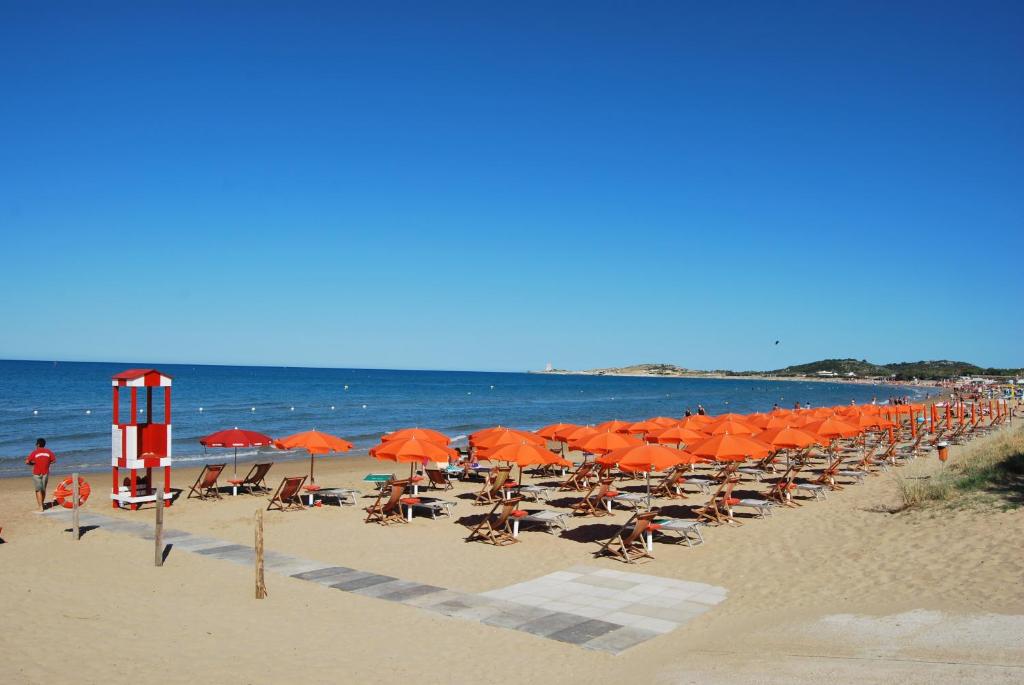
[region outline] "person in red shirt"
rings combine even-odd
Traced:
[[[36,448],[26,459],[26,464],[33,466],[32,476],[34,484],[36,499],[40,511],[45,510],[46,492],[50,466],[57,461],[53,452],[45,447],[46,439],[40,438],[36,442]]]

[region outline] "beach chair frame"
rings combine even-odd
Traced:
[[[195,495],[197,499],[204,500],[213,498],[221,500],[222,496],[219,491],[218,480],[221,474],[226,467],[226,464],[206,464],[191,487],[186,499],[190,499]]]
[[[301,497],[301,490],[308,476],[286,476],[282,480],[270,498],[267,509],[268,511],[275,510],[283,511],[300,510],[307,508],[302,504]]]

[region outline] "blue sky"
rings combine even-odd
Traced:
[[[0,0],[0,231],[2,235],[0,358],[518,370],[554,364],[571,369],[661,360],[695,368],[766,369],[824,357],[858,357],[880,362],[951,357],[988,365],[1022,365],[1024,271],[1024,6],[1019,3],[641,3],[191,3],[24,3]]]

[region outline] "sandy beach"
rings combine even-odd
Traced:
[[[515,677],[563,683],[616,679],[647,682],[812,682],[826,677],[867,682],[1019,682],[1024,675],[1024,602],[1019,547],[1024,525],[1019,508],[933,508],[890,514],[898,499],[896,478],[925,478],[941,467],[931,451],[906,465],[830,494],[829,498],[735,527],[704,528],[706,544],[695,547],[656,543],[653,562],[633,567],[592,555],[599,535],[629,517],[624,509],[599,520],[574,520],[566,537],[524,531],[521,543],[502,548],[464,542],[467,529],[457,521],[486,512],[464,497],[480,485],[461,482],[441,497],[458,502],[453,520],[417,518],[409,525],[365,525],[361,509],[373,500],[361,497],[357,507],[326,506],[265,516],[267,550],[467,592],[489,591],[581,565],[711,584],[728,589],[728,599],[677,629],[615,655],[358,595],[267,572],[268,599],[254,600],[252,568],[172,548],[162,569],[153,566],[153,542],[98,528],[75,543],[58,520],[31,512],[32,494],[28,479],[0,480],[0,523],[6,543],[0,546],[0,600],[8,610],[8,626],[0,640],[6,658],[5,683],[46,683],[73,671],[78,682],[125,682],[157,672],[163,680],[267,683],[295,677],[309,682],[409,678],[429,683],[474,681],[497,665],[514,663]],[[266,506],[266,497],[228,496],[218,501],[180,500],[165,512],[167,527],[251,546],[255,511]],[[365,473],[396,470],[365,456],[320,458],[316,481],[323,486],[352,486],[369,495]],[[83,511],[151,524],[153,511],[114,511],[96,494]],[[308,461],[275,463],[269,481],[308,470]],[[195,477],[195,469],[174,470],[175,488],[187,487]],[[89,478],[101,490],[107,478],[97,473]],[[699,504],[705,498],[692,493],[684,503]],[[640,480],[624,482],[625,489],[641,487]],[[552,504],[578,496],[557,494]],[[976,450],[990,435],[969,444]],[[745,480],[743,489],[764,489]]]

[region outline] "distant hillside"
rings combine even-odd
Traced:
[[[689,373],[689,370],[672,364],[663,364],[647,363],[645,364],[638,364],[630,366],[590,370],[595,375],[654,375],[677,376]]]
[[[894,377],[898,380],[908,380],[914,378],[925,380],[938,380],[970,375],[1001,376],[1015,376],[1024,373],[1022,369],[985,368],[966,362],[943,360],[892,363],[881,365],[871,363],[866,360],[846,359],[827,359],[805,364],[791,366],[771,372],[776,375],[813,375],[823,371],[832,371],[842,375],[852,372],[861,377]]]
[[[771,372],[777,375],[812,375],[822,371],[828,371],[843,375],[852,372],[859,376],[890,376],[893,372],[889,368],[871,363],[865,360],[847,359],[827,359],[813,362],[791,366]]]

